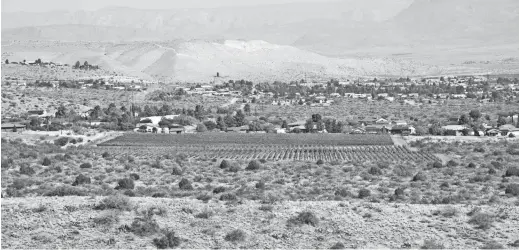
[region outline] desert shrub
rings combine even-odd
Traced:
[[[490,214],[482,212],[475,212],[477,213],[473,214],[468,222],[477,226],[477,228],[482,229],[489,229],[492,225],[494,221],[494,216]]]
[[[105,159],[110,158],[111,157],[109,153],[105,151],[102,155],[102,158]]]
[[[445,207],[441,212],[441,214],[445,217],[452,217],[456,216],[458,212],[455,208],[455,207],[448,205],[450,206]]]
[[[246,239],[246,235],[245,232],[239,229],[237,229],[232,231],[228,233],[227,233],[224,239],[227,241],[234,242],[238,242],[243,241]]]
[[[371,195],[371,191],[368,189],[362,188],[364,189],[359,190],[358,197],[358,198],[362,199],[366,197],[369,197]]]
[[[404,194],[405,188],[403,187],[398,187],[400,188],[396,188],[394,192],[394,195],[398,197],[403,197],[405,193]]]
[[[505,192],[505,194],[510,194],[514,196],[519,196],[519,184],[515,183],[511,184],[510,184],[506,187]]]
[[[193,190],[192,184],[190,183],[192,182],[185,178],[183,178],[179,183],[179,185],[178,183],[180,189],[183,190]]]
[[[325,163],[324,162],[322,159],[318,159],[316,163],[317,165],[321,165]]]
[[[225,201],[232,201],[237,199],[237,196],[235,194],[231,193],[225,193],[220,196],[220,200]]]
[[[135,180],[139,180],[140,178],[140,176],[136,173],[131,173],[130,176],[131,179]]]
[[[233,172],[235,173],[241,170],[240,166],[236,164],[232,164],[234,165],[231,165],[228,169],[229,172]]]
[[[485,149],[481,147],[477,148],[476,149],[475,147],[474,152],[484,153],[485,151]]]
[[[217,194],[225,192],[225,187],[221,186],[216,188],[212,191],[214,192],[212,193]]]
[[[449,160],[447,164],[448,167],[454,167],[459,165],[458,162],[457,162],[453,160]]]
[[[377,165],[378,168],[382,169],[386,169],[390,167],[391,165],[391,163],[389,162],[378,162]]]
[[[118,179],[118,184],[115,189],[134,189],[135,186],[134,181],[133,179],[129,178],[124,178],[119,180]]]
[[[212,211],[208,210],[204,210],[204,211],[195,215],[196,218],[207,219],[208,219],[212,216],[213,216],[214,213]]]
[[[261,168],[261,164],[258,161],[254,160],[252,162],[251,160],[246,168],[246,170],[257,170]]]
[[[131,210],[132,205],[128,197],[127,196],[119,195],[114,195],[106,197],[100,202],[100,203],[94,206],[94,209],[99,210],[113,209],[124,210],[128,211]]]
[[[47,157],[46,156],[43,160],[42,164],[43,166],[47,166],[51,165],[51,160]]]
[[[519,167],[509,167],[506,171],[505,173],[505,177],[518,176],[519,178]]]
[[[476,164],[472,162],[470,163],[469,163],[467,167],[470,168],[476,168]]]
[[[416,182],[417,181],[426,181],[427,179],[426,175],[424,175],[426,174],[422,172],[418,172],[413,178],[412,181]]]
[[[68,145],[69,139],[70,138],[65,137],[61,137],[59,138],[55,140],[54,139],[54,144],[61,147],[66,145],[67,143]]]
[[[1,161],[1,169],[7,169],[11,168],[14,162],[13,159],[9,158],[2,158]]]
[[[28,175],[31,176],[31,175],[35,174],[35,170],[27,164],[22,164],[20,167],[20,174],[24,175]]]
[[[495,174],[498,172],[493,168],[489,168],[488,173],[488,174],[493,175],[491,174]]]
[[[305,224],[310,225],[315,227],[316,226],[319,224],[319,220],[317,216],[315,216],[312,212],[306,211],[302,211],[304,212],[300,212],[297,216],[292,218],[288,220],[288,224],[291,225],[298,225]]]
[[[433,163],[432,166],[434,168],[442,168],[443,166],[443,164],[441,162],[437,161]]]
[[[32,209],[32,212],[36,213],[40,213],[46,211],[47,209],[47,207],[45,205],[41,204],[37,207]]]
[[[374,175],[382,175],[382,173],[381,169],[380,169],[377,167],[371,167],[368,171],[369,174]]]
[[[62,186],[57,187],[48,192],[43,195],[46,196],[61,196],[59,197],[68,196],[85,196],[86,194],[86,192],[76,187],[66,185],[62,185]]]
[[[137,235],[142,237],[145,236],[149,236],[159,232],[160,230],[159,226],[155,220],[153,218],[149,217],[136,217],[132,223],[130,227],[130,231]]]
[[[35,182],[28,178],[18,178],[14,179],[12,184],[9,186],[17,190],[20,190],[26,187],[33,185],[34,183]]]
[[[163,236],[159,238],[154,238],[153,241],[154,245],[159,249],[171,249],[180,246],[181,240],[179,237],[175,236],[175,232],[172,230],[167,229],[169,230],[163,230],[162,232]]]
[[[92,168],[92,164],[90,163],[82,163],[80,166],[80,168]]]
[[[136,195],[134,191],[132,190],[125,190],[123,193],[123,195],[130,197],[135,197]]]
[[[72,138],[69,142],[72,144],[76,144],[77,142],[78,141],[74,138]]]
[[[82,174],[78,175],[75,179],[74,184],[73,182],[72,186],[76,186],[84,184],[90,184],[91,182],[91,178]]]
[[[482,249],[505,249],[505,247],[501,244],[493,240],[488,242],[487,242],[481,247],[479,248]]]
[[[207,202],[212,199],[212,196],[211,195],[207,193],[204,193],[199,195],[195,198],[198,200],[200,200],[204,202]]]
[[[265,183],[264,181],[260,181],[256,183],[255,186],[257,189],[264,189],[265,187]]]
[[[119,222],[119,215],[117,212],[113,211],[109,211],[96,218],[94,218],[94,223],[97,225],[112,225]]]
[[[397,176],[405,177],[412,176],[412,172],[410,168],[402,165],[398,165],[393,168],[393,174],[395,174]]]
[[[231,163],[230,162],[226,160],[222,160],[222,161],[219,166],[221,169],[226,169],[230,167],[231,165]]]
[[[332,247],[331,245],[330,249],[345,249],[344,243],[343,245],[341,242],[339,242],[335,243]]]
[[[494,168],[500,169],[502,168],[502,164],[501,163],[496,161],[492,161],[491,164]]]
[[[424,249],[443,249],[445,248],[443,244],[439,243],[434,240],[425,240],[423,245],[419,248]]]
[[[258,209],[262,211],[269,211],[269,212],[273,210],[274,207],[272,205],[268,204],[262,204]]]
[[[514,242],[510,244],[511,247],[518,248],[519,246],[519,239]]]
[[[267,160],[263,158],[258,161],[261,161],[259,162],[263,164],[267,162]]]
[[[351,194],[349,190],[347,188],[343,187],[342,188],[338,188],[335,192],[334,195],[342,197],[346,197],[351,196]]]
[[[175,175],[181,176],[183,174],[183,170],[178,166],[174,166],[172,170],[172,174]]]
[[[488,176],[484,176],[480,174],[474,176],[470,178],[469,177],[469,181],[470,183],[479,182],[485,182],[491,179],[491,176],[487,175]]]

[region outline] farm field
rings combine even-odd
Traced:
[[[272,161],[347,161],[353,162],[374,161],[432,161],[439,160],[433,155],[426,152],[414,152],[403,146],[394,146],[390,135],[365,135],[331,134],[235,134],[224,133],[170,135],[128,133],[100,144],[96,150],[99,153],[108,152],[115,156],[139,155],[146,157],[159,157],[173,152],[183,154],[190,158],[209,159],[256,160],[262,159]]]
[[[393,141],[389,135],[376,135],[378,134],[366,135],[338,134],[262,134],[228,133],[212,133],[190,134],[183,134],[179,135],[173,134],[154,134],[132,133],[128,133],[124,135],[104,143],[100,146],[172,146],[181,145],[204,144],[214,145],[223,144],[228,144],[271,145],[312,145],[335,146],[370,145],[393,145]]]

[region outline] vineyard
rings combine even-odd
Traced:
[[[403,146],[392,145],[391,137],[387,135],[358,135],[336,134],[237,134],[217,133],[219,134],[169,135],[152,134],[127,134],[98,145],[96,152],[109,152],[113,155],[129,155],[147,157],[154,157],[182,153],[191,158],[251,160],[256,159],[261,159],[277,161],[285,160],[300,161],[315,161],[320,159],[324,161],[351,161],[355,162],[374,161],[432,161],[437,160],[435,156],[426,152],[414,152]]]

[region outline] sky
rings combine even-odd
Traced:
[[[276,4],[300,2],[321,2],[326,0],[85,0],[1,0],[2,12],[16,12],[20,11],[31,12],[45,12],[57,10],[66,10],[70,11],[85,10],[95,10],[107,7],[115,6],[119,6],[143,9],[163,9],[186,8],[214,8],[228,6],[253,6],[263,4]]]

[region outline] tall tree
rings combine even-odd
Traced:
[[[244,108],[244,112],[250,115],[250,110],[251,112],[250,105],[248,104],[249,103],[245,104]]]
[[[74,66],[75,69],[79,69],[81,65],[79,61],[77,61]]]
[[[245,115],[242,110],[238,110],[234,118],[235,118],[236,124],[237,126],[241,126],[245,125]]]
[[[471,110],[469,114],[469,115],[473,120],[477,121],[481,116],[481,112],[478,110]]]

